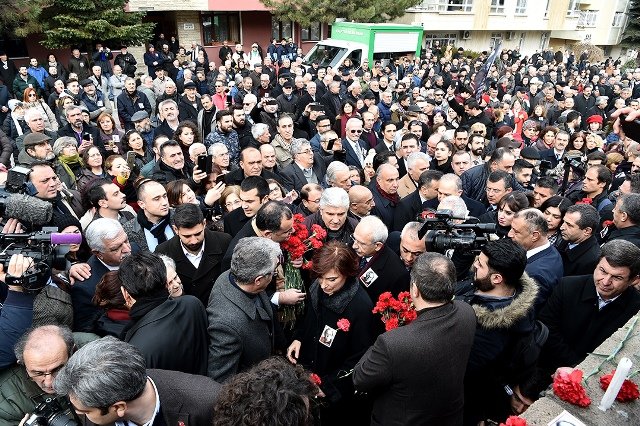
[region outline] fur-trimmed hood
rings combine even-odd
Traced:
[[[523,289],[517,294],[509,305],[492,310],[480,304],[471,304],[474,310],[477,318],[478,325],[486,329],[507,329],[512,327],[519,321],[524,318],[533,310],[538,292],[538,284],[524,272],[520,280]]]

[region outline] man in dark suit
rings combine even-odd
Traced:
[[[365,165],[364,161],[367,154],[368,147],[366,143],[360,139],[360,137],[363,131],[363,125],[361,119],[353,117],[348,120],[345,127],[346,131],[346,136],[342,141],[342,148],[346,151],[345,163],[349,166],[354,166],[363,169]]]
[[[470,198],[463,194],[462,182],[459,176],[451,173],[442,176],[437,187],[438,199],[440,201],[444,198],[452,195],[459,196],[464,201],[468,211],[468,215],[477,218],[486,212],[486,209],[482,203]]]
[[[540,310],[553,290],[560,281],[563,275],[563,267],[562,258],[557,250],[549,241],[547,237],[548,231],[548,225],[542,213],[538,209],[530,208],[518,212],[514,217],[508,236],[527,251],[527,265],[525,269],[530,278],[535,280],[539,288],[536,303],[536,313]]]
[[[224,219],[224,232],[234,237],[242,228],[258,211],[263,204],[268,201],[268,197],[270,192],[269,186],[266,180],[259,176],[249,176],[242,181],[240,185],[240,193],[241,207],[230,212]]]
[[[594,270],[600,258],[600,247],[594,233],[598,228],[600,222],[600,218],[597,211],[593,206],[586,204],[576,204],[568,208],[565,214],[561,228],[562,242],[559,247],[563,261],[564,277],[570,276],[583,275]]]
[[[173,221],[173,228],[176,235],[171,239],[161,244],[156,248],[155,252],[169,256],[175,261],[177,273],[184,288],[185,293],[199,298],[203,305],[207,304],[212,286],[222,271],[221,262],[231,240],[231,236],[227,234],[213,231],[207,228],[200,206],[188,203],[177,206],[174,212]]]
[[[394,217],[396,206],[401,201],[397,192],[399,177],[398,171],[392,164],[381,164],[378,168],[375,179],[371,181],[369,188],[372,192],[375,205],[370,213],[377,216],[385,223],[388,229],[393,227]]]
[[[613,210],[613,221],[616,229],[608,233],[605,238],[605,241],[622,240],[628,241],[640,247],[640,194],[629,193],[631,194],[625,194],[619,197]]]
[[[551,162],[552,168],[555,168],[564,157],[566,148],[569,142],[570,135],[566,131],[560,130],[556,135],[554,142],[554,147],[550,149],[540,151],[540,160],[545,160]]]
[[[266,238],[248,237],[241,239],[235,247],[231,261],[231,269],[220,276],[216,282],[212,291],[207,309],[209,320],[209,359],[208,376],[218,381],[224,381],[241,371],[245,370],[273,354],[275,347],[274,327],[276,327],[273,309],[265,290],[273,278],[281,251],[278,244]]]
[[[336,119],[340,114],[341,107],[342,101],[340,95],[340,82],[336,81],[331,81],[333,82],[329,83],[327,92],[320,98],[320,102],[324,107],[325,114],[330,118],[333,123]]]
[[[365,354],[354,368],[353,379],[356,390],[375,395],[371,425],[418,424],[462,425],[463,415],[464,391],[463,381],[465,369],[474,339],[476,324],[473,308],[463,302],[452,300],[455,282],[455,269],[451,261],[443,255],[435,253],[426,253],[417,258],[411,273],[410,295],[419,317],[409,324],[380,335],[375,343]]]
[[[220,389],[219,384],[205,376],[192,375],[174,371],[146,369],[145,360],[141,352],[131,345],[111,337],[106,337],[87,344],[72,356],[56,376],[54,387],[58,395],[67,395],[77,412],[86,416],[89,421],[97,425],[106,425],[121,422],[127,424],[181,426],[207,425],[213,422],[213,407]],[[94,380],[98,376],[102,380]]]
[[[224,178],[227,185],[240,185],[243,180],[250,176],[260,176],[266,179],[274,179],[280,183],[286,190],[290,190],[292,188],[291,181],[284,175],[275,173],[266,169],[263,164],[265,160],[260,150],[252,147],[247,147],[240,152],[240,167],[226,174]]]
[[[75,276],[76,280],[75,285],[71,287],[71,295],[73,306],[74,331],[83,332],[94,332],[94,321],[101,315],[102,311],[92,302],[97,284],[108,271],[118,269],[123,259],[131,253],[131,247],[126,234],[122,226],[116,219],[100,218],[93,221],[85,230],[85,238],[93,254],[85,264],[77,264],[76,269],[86,265],[89,273],[83,277]]]
[[[380,153],[388,151],[396,153],[395,139],[397,128],[395,122],[387,121],[381,124],[382,141],[376,145],[375,150],[376,153]]]
[[[352,246],[360,258],[359,279],[372,301],[376,303],[382,293],[389,291],[395,296],[400,292],[409,290],[409,275],[398,255],[385,244],[388,237],[388,229],[380,219],[371,215],[362,218],[352,234]]]
[[[438,192],[439,182],[443,175],[442,172],[435,170],[426,170],[420,176],[418,180],[418,189],[401,200],[395,208],[393,222],[393,231],[401,231],[407,223],[416,220],[417,215],[426,209],[436,209],[438,204]]]
[[[322,184],[329,162],[321,154],[314,153],[309,142],[303,139],[297,139],[292,142],[290,151],[294,161],[282,170],[282,174],[288,178],[292,183],[293,189],[300,193],[303,186],[309,183],[318,184]]]
[[[599,345],[637,313],[640,308],[640,295],[634,287],[640,283],[639,268],[640,249],[628,241],[619,240],[603,244],[600,260],[592,274],[565,278],[553,292],[546,305],[540,313],[539,318],[549,329],[549,336],[542,353],[541,364],[547,371],[552,372],[559,366],[574,366],[584,359],[588,353],[593,352]]]

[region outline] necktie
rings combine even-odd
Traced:
[[[359,263],[359,270],[362,271],[365,266],[366,266],[367,262],[366,258],[361,258],[361,259]]]

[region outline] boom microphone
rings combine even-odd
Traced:
[[[82,244],[82,235],[79,233],[51,233],[51,243],[55,245],[63,245]]]
[[[25,224],[40,226],[48,223],[52,220],[53,207],[51,203],[46,201],[41,200],[35,197],[23,194],[11,194],[0,196],[0,215],[4,218],[15,218]]]

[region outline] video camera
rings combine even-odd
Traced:
[[[66,234],[58,233],[56,227],[44,227],[41,231],[26,233],[0,234],[0,261],[4,267],[4,271],[8,270],[10,259],[15,254],[21,254],[34,260],[34,266],[20,277],[13,277],[7,276],[6,281],[8,285],[21,285],[26,292],[37,292],[46,286],[51,276],[51,269],[66,270],[66,254],[68,253],[70,244],[79,244],[83,241],[81,234]]]
[[[36,406],[32,415],[24,422],[25,426],[72,426],[81,425],[73,410],[68,403],[66,409],[58,398],[50,395],[45,397],[43,401]]]
[[[489,240],[489,234],[496,232],[496,225],[492,223],[477,223],[478,219],[472,217],[462,218],[454,217],[451,210],[439,210],[434,212],[426,212],[422,219],[423,225],[418,232],[418,238],[422,239],[426,235],[425,239],[427,251],[444,252],[450,249],[464,249],[474,251],[479,251]],[[456,220],[475,221],[476,223],[455,223]]]

